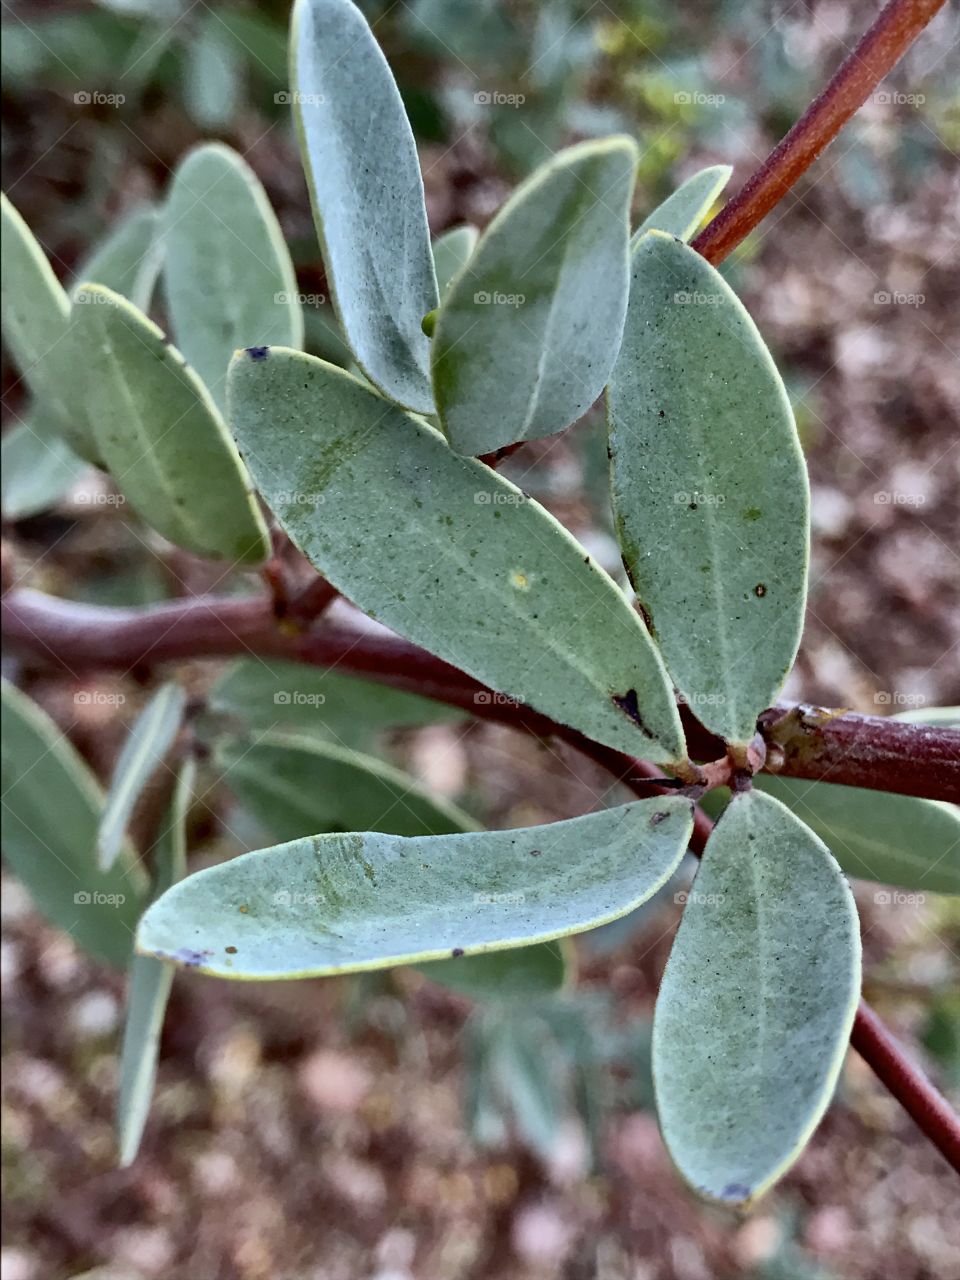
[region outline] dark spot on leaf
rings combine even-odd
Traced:
[[[541,856],[542,851],[539,849],[533,849],[529,851],[529,856],[536,857]]]
[[[697,510],[699,505],[695,502],[690,502],[688,506],[690,510]]]
[[[639,710],[637,694],[635,689],[631,689],[622,695],[612,694],[612,703],[630,719],[634,722],[644,735],[653,740],[655,736],[645,724]]]
[[[246,352],[253,361],[261,361],[267,359],[269,352],[269,346],[255,346],[246,348]]]
[[[249,909],[247,905],[242,905],[238,907],[240,912],[246,914],[248,913]]]
[[[237,948],[234,946],[228,946],[224,949],[227,953],[232,955],[237,953]]]
[[[721,1199],[727,1200],[742,1201],[748,1199],[751,1193],[750,1188],[744,1184],[734,1183],[729,1183],[723,1190],[721,1194]]]
[[[752,507],[744,510],[743,515],[744,519],[750,522],[754,522],[760,519],[762,515],[762,510],[758,508]]]
[[[452,957],[456,958],[464,955],[464,952],[462,948],[454,948],[451,953]]]
[[[758,583],[754,589],[754,594],[758,597],[762,597],[766,595],[767,589],[764,583]]]
[[[213,953],[208,950],[199,951],[186,948],[179,948],[171,957],[186,967],[197,967],[201,965],[206,957]]]
[[[649,825],[653,827],[668,819],[670,813],[663,811],[658,811],[653,814],[650,819]]]

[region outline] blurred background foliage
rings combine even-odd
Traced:
[[[3,1280],[47,1280],[96,1267],[99,1280],[173,1280],[481,1277],[658,1280],[949,1277],[957,1231],[937,1161],[854,1059],[835,1107],[799,1167],[746,1225],[699,1208],[674,1179],[656,1133],[649,1066],[650,1011],[690,868],[642,911],[579,942],[580,985],[554,998],[477,1005],[410,972],[256,990],[177,980],[168,1021],[156,1108],[141,1163],[120,1175],[111,1168],[112,1063],[123,988],[38,922],[14,885],[8,911],[7,1240]],[[939,659],[956,639],[956,367],[949,361],[959,298],[948,273],[960,216],[957,187],[956,13],[946,13],[885,89],[900,97],[868,103],[810,179],[724,265],[783,362],[815,481],[815,593],[793,694],[876,711],[877,690],[902,690],[929,704],[958,700],[956,676]],[[875,6],[696,0],[362,0],[399,82],[421,150],[432,230],[488,221],[516,182],[559,145],[620,130],[641,142],[637,218],[704,164],[732,163],[735,190],[800,113],[874,14]],[[286,54],[287,5],[134,0],[51,3],[5,3],[2,24],[4,185],[66,280],[120,221],[160,198],[177,159],[198,140],[219,137],[244,154],[265,184],[295,255],[311,351],[343,362],[290,125]],[[387,730],[369,688],[328,705],[324,733],[402,767],[491,827],[557,819],[621,798],[598,771],[501,730],[408,709],[404,728]],[[98,476],[59,457],[31,477],[40,493],[6,524],[16,572],[24,582],[77,600],[132,605],[197,591],[257,588],[173,550],[104,498]],[[955,906],[874,907],[872,888],[863,894],[868,992],[945,1081],[960,1089],[959,917]],[[603,429],[595,413],[554,443],[526,445],[503,471],[551,507],[614,575],[622,572],[610,528]],[[145,694],[148,670],[117,677],[34,678],[30,689],[104,777]],[[211,774],[191,817],[192,844],[210,861],[275,836]],[[208,664],[187,664],[176,674],[216,714],[236,712]],[[914,286],[926,299],[923,310],[875,306],[876,288]],[[4,369],[5,426],[27,412],[15,371]],[[911,510],[877,505],[875,494],[901,485],[925,495]],[[94,686],[103,697],[77,715],[76,690]]]

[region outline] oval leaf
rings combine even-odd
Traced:
[[[242,463],[207,390],[160,331],[147,317],[118,295],[101,286],[85,284],[77,290],[75,332],[85,351],[84,389],[90,415],[95,424],[97,447],[120,489],[142,517],[173,543],[202,556],[245,564],[258,564],[270,554],[267,532],[248,487]]]
[[[417,966],[423,976],[472,999],[499,1001],[555,993],[563,988],[567,980],[568,958],[562,941],[554,941],[520,948],[475,955],[466,955]]]
[[[569,935],[620,916],[656,891],[681,859],[692,827],[691,806],[684,799],[658,797],[571,820],[527,829],[412,838],[367,833],[321,835],[240,856],[223,865],[198,872],[167,892],[144,916],[138,938],[139,951],[225,978],[295,978],[380,968],[498,950]]]
[[[120,1089],[117,1107],[117,1119],[120,1165],[124,1168],[133,1162],[139,1148],[155,1083],[161,1030],[174,974],[174,965],[136,954],[131,960],[126,1020],[120,1058]],[[166,821],[155,848],[156,868],[154,891],[157,896],[186,875],[186,821],[193,792],[195,766],[193,760],[187,760],[178,775]]]
[[[143,312],[148,310],[162,263],[163,251],[158,213],[154,206],[144,206],[131,213],[110,232],[83,264],[77,274],[78,281],[89,281],[103,285],[127,298]]]
[[[755,781],[761,789],[782,801],[827,844],[847,875],[932,893],[960,894],[960,811],[956,806],[936,801],[827,783],[760,774]]]
[[[844,1058],[860,991],[860,937],[855,905],[845,879],[824,844],[779,802],[756,791],[735,797],[711,834],[668,961],[654,1014],[653,1061],[658,1110],[666,1144],[681,1174],[700,1195],[729,1204],[747,1205],[765,1192],[793,1163],[809,1139],[830,1101]]]
[[[133,933],[145,899],[145,881],[128,845],[107,873],[97,867],[95,849],[103,796],[94,776],[59,729],[35,703],[5,680],[1,682],[3,717],[2,727],[4,811],[3,849],[12,870],[28,890],[40,914],[92,954],[115,965],[126,965],[132,947]]]
[[[361,830],[409,836],[476,830],[477,823],[455,805],[433,798],[409,776],[369,756],[315,740],[263,734],[257,740],[227,739],[217,745],[216,760],[223,773],[222,780],[258,819],[269,834],[282,842],[318,832]]]
[[[96,451],[81,400],[77,393],[70,332],[71,302],[36,239],[6,196],[0,194],[3,270],[0,308],[4,339],[27,386],[75,452],[88,461],[96,461]]]
[[[470,224],[449,229],[433,242],[433,254],[439,294],[443,297],[453,279],[469,260],[476,246],[479,234],[477,229]]]
[[[55,435],[42,435],[33,429],[31,423],[25,421],[6,433],[0,444],[0,491],[4,519],[13,521],[27,518],[53,506],[70,490],[79,477],[88,470],[88,464],[78,457],[61,438]]]
[[[656,650],[622,592],[545,510],[483,464],[456,456],[436,431],[383,400],[354,377],[315,358],[282,349],[238,355],[231,369],[229,417],[260,491],[289,536],[325,577],[364,611],[489,685],[611,746],[661,762],[682,758],[683,741],[674,701]]]
[[[586,412],[607,382],[619,347],[629,291],[628,220],[637,159],[636,145],[626,137],[581,144],[560,153],[521,185],[483,234],[468,264],[449,288],[436,322],[432,353],[433,385],[440,422],[454,449],[466,455],[483,454],[514,442],[549,435],[562,430]]]
[[[414,138],[389,67],[364,16],[350,0],[296,0],[291,27],[291,81],[300,148],[325,265],[335,306],[355,359],[368,378],[392,399],[421,413],[433,412],[429,375],[429,344],[420,327],[422,317],[439,305],[420,170]]]
[[[99,865],[106,871],[113,864],[120,850],[133,811],[148,782],[172,746],[182,722],[185,703],[185,693],[176,683],[167,683],[157,691],[132,726],[115,765],[98,831],[97,852]]]
[[[706,167],[694,174],[656,208],[638,227],[631,240],[631,249],[635,248],[644,233],[655,229],[687,242],[699,226],[732,175],[732,167],[724,165]]]
[[[622,556],[672,677],[699,719],[727,741],[750,741],[758,714],[773,701],[792,665],[802,629],[807,577],[809,501],[806,471],[787,395],[770,355],[747,312],[719,274],[698,253],[655,230],[645,235],[633,254],[633,281],[623,343],[607,394],[613,492]]]
[[[225,403],[226,378],[229,361],[237,348],[275,343],[293,347],[303,346],[303,321],[295,273],[277,220],[256,174],[237,153],[222,144],[206,144],[192,150],[176,169],[164,212],[164,284],[172,329],[177,345],[221,406]]]

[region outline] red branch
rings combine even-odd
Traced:
[[[945,0],[891,0],[820,94],[738,193],[691,243],[714,266],[722,261],[786,194],[884,78],[942,6]]]

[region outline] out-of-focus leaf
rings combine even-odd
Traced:
[[[127,1013],[120,1059],[120,1088],[117,1107],[117,1122],[120,1166],[125,1167],[132,1163],[138,1152],[156,1079],[160,1036],[174,972],[174,965],[148,957],[134,955],[130,967]],[[195,769],[193,761],[186,761],[179,772],[167,816],[155,848],[156,870],[154,881],[154,895],[162,893],[186,874],[186,821],[193,792]]]
[[[429,344],[420,327],[422,317],[439,305],[420,170],[414,138],[389,67],[364,16],[350,0],[296,0],[291,27],[291,77],[295,120],[323,258],[335,305],[347,339],[364,374],[390,398],[418,412],[433,412],[429,373]]]
[[[685,241],[689,240],[700,224],[727,183],[732,173],[732,167],[725,165],[706,167],[694,174],[647,216],[637,229],[631,240],[631,249],[636,248],[643,234],[655,229]]]
[[[474,999],[489,1000],[517,999],[552,993],[561,989],[565,984],[569,958],[561,942],[548,942],[515,949],[446,959],[419,966],[419,971],[428,978]]]
[[[320,832],[361,830],[411,836],[475,830],[477,823],[453,804],[431,797],[414,779],[374,758],[313,739],[261,735],[254,739],[225,739],[218,744],[215,755],[225,783],[276,840],[287,841]]]
[[[275,349],[238,355],[230,370],[230,425],[263,496],[297,547],[348,598],[387,625],[502,692],[609,745],[662,762],[681,758],[685,751],[673,696],[654,645],[621,591],[544,509],[481,463],[456,456],[435,430],[391,405],[344,371],[297,352]]]
[[[848,885],[830,852],[813,833],[777,800],[756,791],[736,796],[711,834],[664,974],[654,1019],[653,1062],[659,1115],[667,1147],[684,1178],[704,1197],[728,1204],[750,1205],[787,1171],[802,1151],[829,1103],[842,1066],[860,992],[860,942],[857,914]]]
[[[204,144],[190,152],[176,169],[164,215],[164,282],[175,340],[187,361],[194,367],[220,406],[224,404],[227,367],[235,349],[276,343],[294,348],[303,345],[303,322],[295,274],[279,225],[256,175],[236,152],[221,144]]]
[[[448,289],[436,321],[431,360],[434,390],[440,422],[454,449],[465,455],[483,454],[514,442],[554,434],[582,416],[602,390],[614,365],[622,331],[629,287],[628,220],[638,149],[630,138],[622,137],[571,146],[534,173],[513,195],[481,237],[468,264]]]
[[[184,70],[184,92],[185,104],[191,117],[200,129],[210,131],[228,128],[234,120],[243,87],[242,75],[243,65],[234,40],[215,16],[209,15],[191,35],[186,50],[186,64]]]
[[[210,9],[227,39],[232,40],[236,56],[245,58],[251,72],[277,86],[286,86],[288,71],[288,48],[287,33],[282,21],[268,13],[236,8],[232,5],[221,5]]]
[[[269,555],[269,540],[237,452],[204,385],[149,319],[116,293],[97,285],[82,284],[75,293],[74,335],[85,354],[83,381],[87,407],[96,432],[97,451],[108,466],[117,485],[141,516],[172,542],[199,555],[244,564],[258,564]]]
[[[138,936],[138,951],[225,978],[293,978],[373,969],[506,949],[577,933],[625,913],[658,889],[681,859],[693,824],[689,802],[675,797],[657,797],[575,819],[534,828],[411,838],[365,833],[320,835],[247,854],[195,874],[171,889],[143,916]]]
[[[362,679],[357,679],[305,664],[272,660],[240,659],[229,668],[213,688],[207,701],[211,710],[234,716],[254,727],[270,729],[287,726],[327,737],[345,746],[357,748],[367,747],[377,729],[438,723],[463,719],[465,713],[444,704]]]
[[[477,229],[469,224],[449,229],[433,242],[433,253],[439,294],[442,299],[454,277],[467,263],[476,246],[479,234]]]
[[[25,519],[55,505],[88,468],[88,464],[78,457],[61,438],[55,435],[40,435],[29,422],[23,422],[5,434],[0,445],[0,495],[4,519],[11,520]]]
[[[121,849],[132,813],[148,782],[171,748],[182,723],[185,700],[184,690],[177,684],[172,682],[161,686],[134,722],[116,762],[98,830],[97,851],[99,866],[106,871],[112,866]]]
[[[750,741],[758,714],[773,701],[793,663],[802,630],[808,561],[809,494],[805,467],[786,391],[756,326],[722,277],[697,252],[661,232],[646,232],[633,254],[633,278],[624,339],[607,394],[613,492],[622,556],[673,679],[703,724],[729,741]]]
[[[96,837],[104,797],[85,763],[50,718],[32,700],[6,681],[2,681],[3,840],[3,850],[11,868],[27,888],[39,912],[83,948],[113,965],[126,965],[131,952],[134,930],[145,899],[146,881],[128,845],[110,871],[103,872],[96,864]]]
[[[163,250],[157,209],[150,205],[137,208],[111,230],[82,265],[77,274],[77,280],[99,283],[127,298],[142,311],[148,311],[162,262]]]

